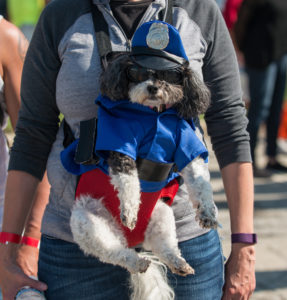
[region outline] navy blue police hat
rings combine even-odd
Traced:
[[[180,35],[177,29],[168,23],[156,20],[144,23],[137,29],[132,40],[132,46],[131,57],[136,63],[143,67],[158,70],[165,70],[179,67],[188,61]]]

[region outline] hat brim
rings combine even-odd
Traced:
[[[149,69],[160,70],[165,70],[177,68],[181,66],[181,64],[179,64],[161,57],[155,56],[134,56],[133,59],[134,62],[142,67]]]
[[[188,62],[183,58],[179,57],[169,53],[161,50],[157,50],[144,47],[133,47],[131,54],[131,56],[134,62],[143,67],[156,70],[165,70],[177,68],[181,66],[185,63]]]

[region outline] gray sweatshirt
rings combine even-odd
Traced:
[[[9,169],[25,171],[41,179],[46,168],[51,186],[50,198],[42,223],[42,233],[68,241],[73,241],[69,225],[70,213],[74,200],[76,177],[66,172],[60,161],[60,153],[63,149],[63,129],[59,122],[59,115],[61,111],[77,139],[79,135],[79,122],[93,117],[98,113],[94,101],[99,92],[99,76],[101,71],[89,0],[55,0],[48,5],[41,16],[30,45],[26,58],[23,73],[21,97],[22,105],[16,131],[16,136],[12,150]],[[217,159],[221,168],[233,162],[250,162],[249,139],[246,129],[247,122],[244,105],[242,101],[238,67],[231,40],[220,11],[214,0],[175,0],[173,11],[173,25],[179,30],[191,66],[204,80],[211,90],[212,102],[205,116],[207,127]],[[178,239],[182,241],[203,234],[206,230],[201,229],[195,219],[195,213],[187,198],[186,187],[183,185],[178,193],[172,206],[175,213]],[[109,25],[113,51],[130,51],[130,42],[113,16],[109,6],[109,0],[92,0],[97,4]],[[155,0],[148,8],[140,23],[159,18],[158,14],[166,5],[165,0]],[[202,138],[200,127],[197,134]]]

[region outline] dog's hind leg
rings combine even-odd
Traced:
[[[130,273],[141,272],[145,272],[149,266],[150,262],[148,259],[139,256],[135,250],[127,248],[127,243],[123,233],[113,218],[101,202],[101,200],[95,199],[89,196],[81,196],[76,202],[72,210],[70,223],[73,236],[76,243],[78,244],[85,254],[95,256],[102,262],[120,266],[127,269]]]
[[[214,203],[213,198],[213,194],[212,187],[210,183],[210,175],[208,169],[208,164],[204,162],[202,158],[198,157],[189,164],[182,170],[181,174],[187,187],[189,193],[189,197],[192,202],[194,207],[197,209],[196,214],[196,218],[199,222],[200,225],[204,228],[215,228],[218,226],[217,217],[217,210]]]
[[[176,235],[175,219],[173,213],[172,209],[161,201],[158,201],[153,212],[145,234],[145,238],[143,246],[146,250],[150,250],[164,263],[170,268],[172,272],[182,276],[185,276],[190,274],[194,274],[194,270],[185,260],[181,255],[180,251],[178,247],[178,241]]]

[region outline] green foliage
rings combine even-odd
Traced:
[[[5,129],[5,133],[13,133],[13,129],[11,124],[10,119],[8,119],[8,123],[6,128]]]

